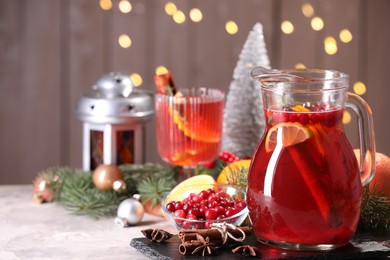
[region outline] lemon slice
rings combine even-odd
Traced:
[[[287,122],[285,123],[280,123],[272,127],[268,132],[266,138],[265,148],[267,152],[273,151],[275,148],[277,143],[281,143],[282,147],[286,147],[294,145],[305,141],[312,136],[312,132],[307,127],[300,125],[302,124],[296,123]]]
[[[169,201],[165,201],[167,202],[172,201],[181,201],[191,193],[198,193],[202,191],[202,190],[206,190],[216,183],[214,178],[213,177],[209,175],[204,174],[202,175],[197,175],[189,178],[181,182],[172,189],[169,196]]]

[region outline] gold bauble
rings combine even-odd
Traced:
[[[109,190],[113,188],[113,184],[116,180],[120,180],[123,178],[123,174],[117,166],[113,165],[101,164],[103,165],[100,165],[94,170],[92,178],[94,184],[98,189],[103,190]]]
[[[113,186],[113,190],[119,193],[121,193],[125,191],[126,191],[127,187],[126,182],[123,180],[116,180],[115,182],[114,180]]]

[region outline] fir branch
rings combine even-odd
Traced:
[[[119,168],[122,172],[124,176],[123,178],[127,185],[127,189],[134,194],[138,192],[137,189],[137,185],[143,180],[149,178],[170,178],[174,176],[175,172],[173,168],[167,168],[157,164],[149,163],[144,164],[130,164],[120,165]]]
[[[361,214],[359,223],[358,227],[358,231],[363,232],[369,232],[375,234],[385,234],[390,232],[390,202],[387,198],[379,196],[376,191],[376,186],[371,190],[366,186],[363,191],[363,196]]]
[[[56,197],[56,201],[75,214],[82,215],[87,215],[97,219],[98,218],[108,216],[115,216],[118,205],[121,201],[139,192],[137,187],[139,183],[146,179],[157,180],[164,180],[174,182],[175,171],[171,168],[167,168],[157,164],[148,163],[146,164],[132,164],[119,166],[124,176],[123,180],[125,181],[127,186],[126,191],[119,193],[112,191],[102,191],[96,188],[92,181],[92,172],[77,170],[67,167],[49,168],[41,173],[48,179],[53,180],[59,180],[55,182]]]
[[[118,194],[114,191],[102,191],[94,187],[92,180],[92,174],[89,172],[77,172],[74,174],[69,176],[64,180],[59,199],[58,200],[64,207],[78,215],[88,215],[96,219],[105,216],[112,216],[116,213],[117,206],[122,199],[124,199],[123,196]]]
[[[141,197],[142,202],[148,202],[152,205],[150,206],[155,206],[159,204],[162,200],[172,189],[175,185],[175,180],[174,182],[173,178],[165,177],[167,178],[148,178],[143,180],[138,184],[137,188]]]
[[[216,159],[214,166],[211,168],[206,168],[206,167],[202,165],[198,165],[195,169],[195,175],[197,175],[206,174],[211,176],[215,179],[217,179],[219,175],[226,165],[227,164],[223,161],[219,159]]]
[[[248,172],[249,169],[243,166],[232,167],[232,165],[230,164],[228,164],[228,168],[230,172],[230,174],[227,174],[227,182],[228,184],[240,187],[245,187],[247,186]]]

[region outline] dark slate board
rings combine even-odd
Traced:
[[[323,252],[323,251],[316,252],[308,251],[294,251],[278,249],[259,243],[253,235],[252,235],[246,239],[244,244],[255,245],[260,252],[259,259],[271,260],[272,259],[389,259],[386,257],[390,256],[390,237],[378,238],[374,238],[368,235],[363,235],[357,236],[347,245],[337,249]],[[182,256],[178,249],[180,242],[180,240],[176,234],[169,240],[163,243],[159,243],[151,241],[144,237],[132,239],[130,245],[150,258],[158,260],[183,259],[195,259],[200,257],[199,255],[195,256],[190,255]],[[231,253],[231,248],[226,247],[218,250],[218,256],[207,256],[206,259],[242,259],[247,257]]]

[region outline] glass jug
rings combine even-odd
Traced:
[[[365,160],[375,162],[375,146],[372,113],[366,102],[358,96],[348,92],[348,75],[337,71],[304,69],[300,70],[271,70],[257,67],[252,70],[252,77],[260,81],[262,92],[266,125],[265,132],[254,154],[249,171],[248,179],[247,202],[255,235],[260,242],[287,249],[306,250],[328,250],[347,244],[354,234],[359,220],[362,195],[362,185],[366,185],[372,178],[375,170],[375,164],[371,163],[363,174]],[[342,119],[345,107],[351,107],[357,114],[361,155],[359,166],[353,150],[345,134]]]

